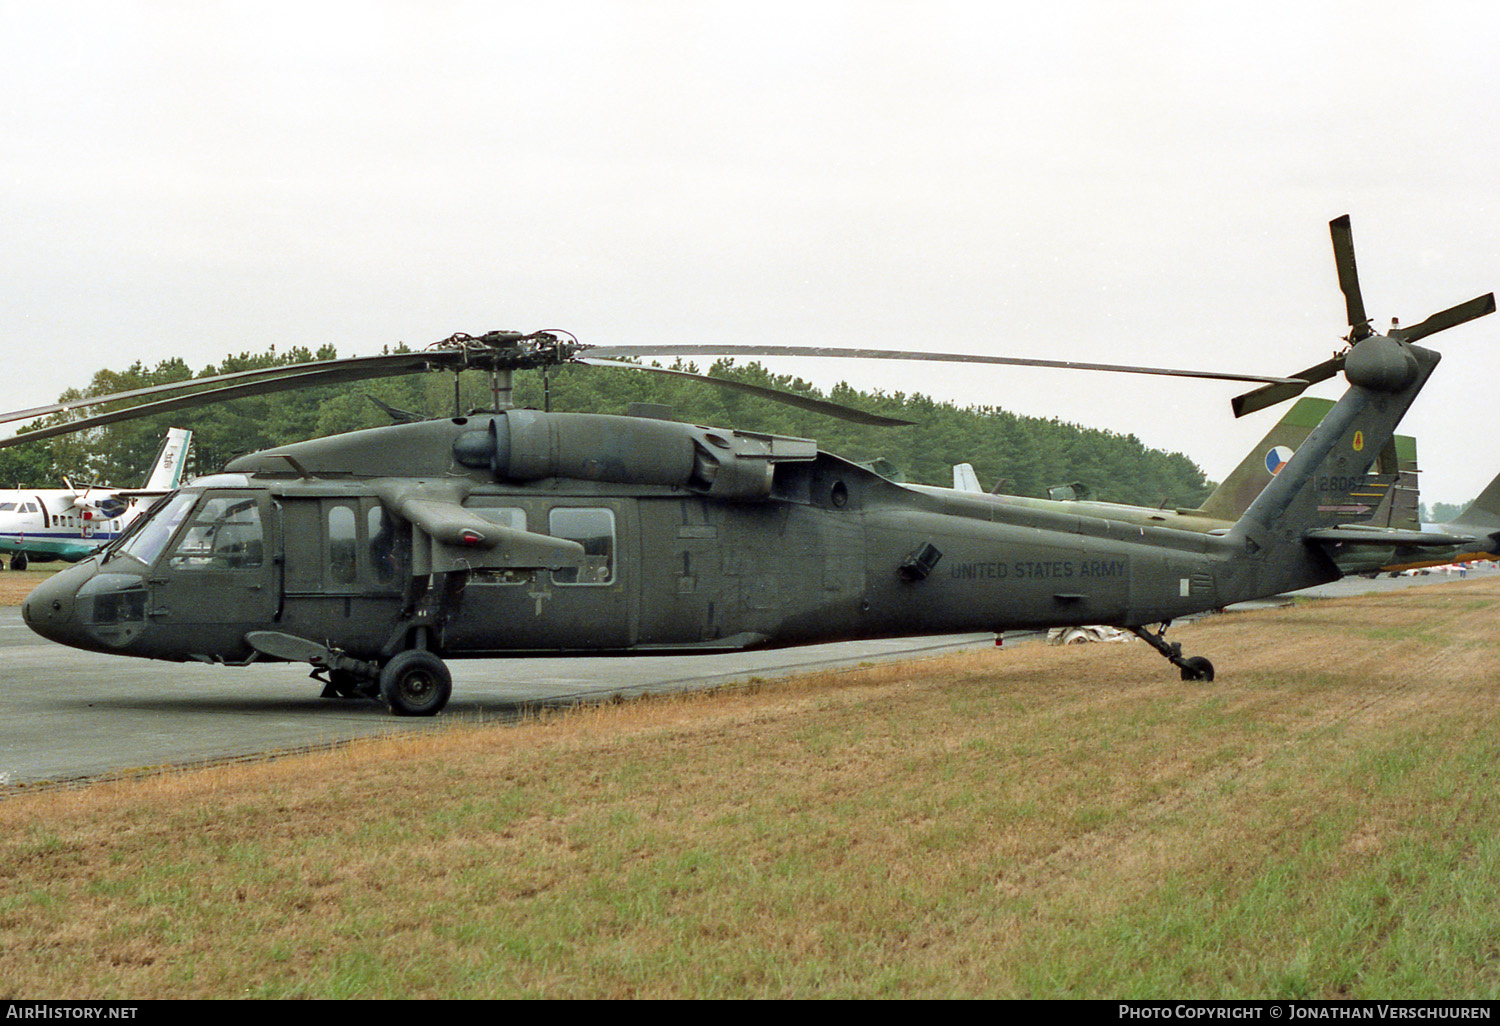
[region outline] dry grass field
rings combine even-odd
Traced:
[[[0,997],[914,997],[1495,997],[1500,991],[1500,805],[1495,796],[1500,738],[1500,582],[1474,581],[1210,618],[1174,631],[1189,652],[1212,655],[1220,681],[1186,685],[1145,645],[1031,646],[800,679],[687,698],[647,700],[547,716],[517,727],[454,721],[438,734],[359,742],[332,752],[50,791],[16,791],[0,803]]]
[[[50,563],[29,567],[26,571],[16,572],[7,569],[0,572],[0,607],[9,606],[18,606],[30,591],[67,564],[59,563]]]

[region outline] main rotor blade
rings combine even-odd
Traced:
[[[785,404],[856,423],[875,426],[911,426],[913,422],[879,415],[828,401],[728,379],[682,371],[611,360],[588,357],[574,359],[570,362],[599,367],[627,369],[674,376],[703,381],[718,386],[755,395]]]
[[[1330,378],[1344,366],[1344,354],[1339,354],[1319,364],[1297,373],[1291,382],[1267,385],[1235,397],[1230,401],[1236,418],[1249,414],[1298,396],[1310,385]]]
[[[1457,305],[1433,315],[1416,325],[1410,327],[1392,329],[1389,335],[1403,341],[1414,342],[1435,333],[1496,311],[1495,295],[1491,293]]]
[[[760,345],[711,345],[614,346],[589,347],[586,352],[590,357],[703,356],[711,355],[823,357],[948,362],[1086,370],[1280,384],[1291,384],[1293,379],[1256,375],[1065,361],[961,354],[837,348]]]
[[[1350,219],[1348,215],[1343,215],[1330,222],[1330,227],[1340,288],[1345,297],[1349,325],[1351,329],[1351,340],[1356,341],[1371,333],[1362,300],[1355,260]]]
[[[365,357],[353,357],[251,370],[190,379],[99,396],[83,397],[40,407],[0,414],[0,423],[31,419],[60,412],[209,385],[285,379],[297,379],[289,388],[304,387],[311,382],[302,382],[302,376],[318,369],[336,373],[345,368],[369,368],[369,373],[355,372],[353,376],[333,378],[329,383],[421,371],[453,362],[454,354],[448,351],[429,351],[418,353],[383,354]]]
[[[0,449],[116,423],[241,398],[300,388],[344,383],[378,377],[420,373],[436,367],[465,365],[463,352],[442,350],[420,353],[359,357],[292,366],[255,371],[241,372],[58,404],[59,409],[71,409],[215,381],[220,385],[38,429],[0,439]],[[858,410],[835,403],[730,380],[612,361],[577,359],[573,361],[702,379],[720,386],[760,396],[827,415],[874,426],[905,426],[911,422]],[[60,410],[43,407],[29,413],[35,416]],[[24,419],[15,414],[0,419]]]
[[[0,439],[2,448],[177,410],[197,407],[229,400],[299,388],[342,383],[376,377],[418,373],[428,370],[430,365],[445,362],[442,354],[390,354],[380,357],[357,358],[283,367],[281,376],[266,378],[258,372],[243,372],[252,379],[172,397],[45,427]],[[98,398],[92,402],[104,402],[120,399],[120,394]],[[400,360],[387,359],[391,355],[401,356]]]

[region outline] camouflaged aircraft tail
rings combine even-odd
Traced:
[[[1313,534],[1354,524],[1367,525],[1382,497],[1372,490],[1370,472],[1394,438],[1397,425],[1428,380],[1440,357],[1436,352],[1375,335],[1358,345],[1375,342],[1384,349],[1374,354],[1376,362],[1348,359],[1350,386],[1341,399],[1333,405],[1230,530],[1226,539],[1243,547],[1244,554],[1224,581],[1226,601],[1281,593],[1337,579],[1342,573]]]
[[[1487,533],[1500,529],[1500,476],[1496,476],[1481,493],[1452,523],[1457,526],[1480,528],[1485,529]]]
[[[1305,396],[1296,402],[1201,505],[1199,512],[1212,518],[1233,522],[1242,516],[1336,403],[1332,400]],[[1416,484],[1416,441],[1408,436],[1395,436],[1381,451],[1372,468],[1368,491],[1374,493],[1375,503],[1369,514],[1371,523],[1383,527],[1417,529],[1419,525]]]

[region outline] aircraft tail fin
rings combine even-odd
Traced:
[[[1484,529],[1489,533],[1500,527],[1500,476],[1496,476],[1474,501],[1456,517],[1452,524]]]
[[[972,464],[968,463],[961,463],[953,465],[953,490],[980,493],[985,492],[978,479],[977,474]]]
[[[1418,475],[1419,469],[1416,452],[1416,440],[1410,436],[1397,435],[1383,452],[1376,468],[1376,474],[1394,474],[1394,481],[1381,508],[1371,520],[1372,525],[1399,530],[1421,530]]]
[[[180,485],[187,451],[191,441],[191,431],[171,427],[158,452],[156,460],[143,488],[146,491],[163,493],[173,491]]]
[[[1305,397],[1298,400],[1201,505],[1200,510],[1203,514],[1222,520],[1234,521],[1240,517],[1333,406],[1333,400]]]
[[[1239,519],[1334,406],[1334,400],[1305,397],[1298,400],[1202,504],[1198,512],[1209,517],[1232,522]],[[1415,475],[1416,471],[1415,440],[1407,436],[1395,436],[1380,452],[1373,467],[1369,488],[1380,496],[1369,514],[1369,522],[1380,526],[1415,530],[1419,528]]]
[[[1371,487],[1371,468],[1392,443],[1397,426],[1441,359],[1438,353],[1382,336],[1372,336],[1358,343],[1345,366],[1351,387],[1330,409],[1235,524],[1227,537],[1239,541],[1253,558],[1243,562],[1241,572],[1251,576],[1229,590],[1242,594],[1274,594],[1336,579],[1341,573],[1311,535],[1354,522],[1367,523],[1384,495]]]

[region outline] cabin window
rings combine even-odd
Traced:
[[[613,513],[610,509],[562,507],[553,509],[549,515],[549,530],[551,535],[580,543],[585,549],[584,564],[579,568],[569,568],[553,571],[553,582],[562,585],[584,585],[601,586],[613,583],[613,557],[615,546],[615,526]]]
[[[354,510],[347,505],[333,505],[327,511],[327,526],[329,569],[331,582],[337,584],[354,584],[357,577],[356,555],[357,551],[356,518]]]
[[[503,527],[523,532],[527,530],[527,517],[524,509],[517,507],[498,507],[474,506],[469,511],[488,521]],[[531,571],[508,568],[484,568],[473,571],[472,584],[488,584],[511,585],[526,583],[534,579]]]
[[[527,518],[524,510],[517,507],[477,507],[470,508],[471,512],[488,521],[504,527],[519,531],[525,531],[527,527]]]
[[[396,563],[395,550],[395,525],[391,517],[387,515],[382,505],[377,503],[367,510],[367,533],[371,566],[375,579],[380,582],[388,582],[394,580]]]
[[[264,539],[257,501],[252,496],[219,496],[208,497],[193,517],[188,527],[183,533],[169,561],[169,566],[175,569],[253,569],[262,566]]]
[[[16,511],[17,504],[13,502],[8,502],[6,503],[0,503],[0,512],[11,512]]]

